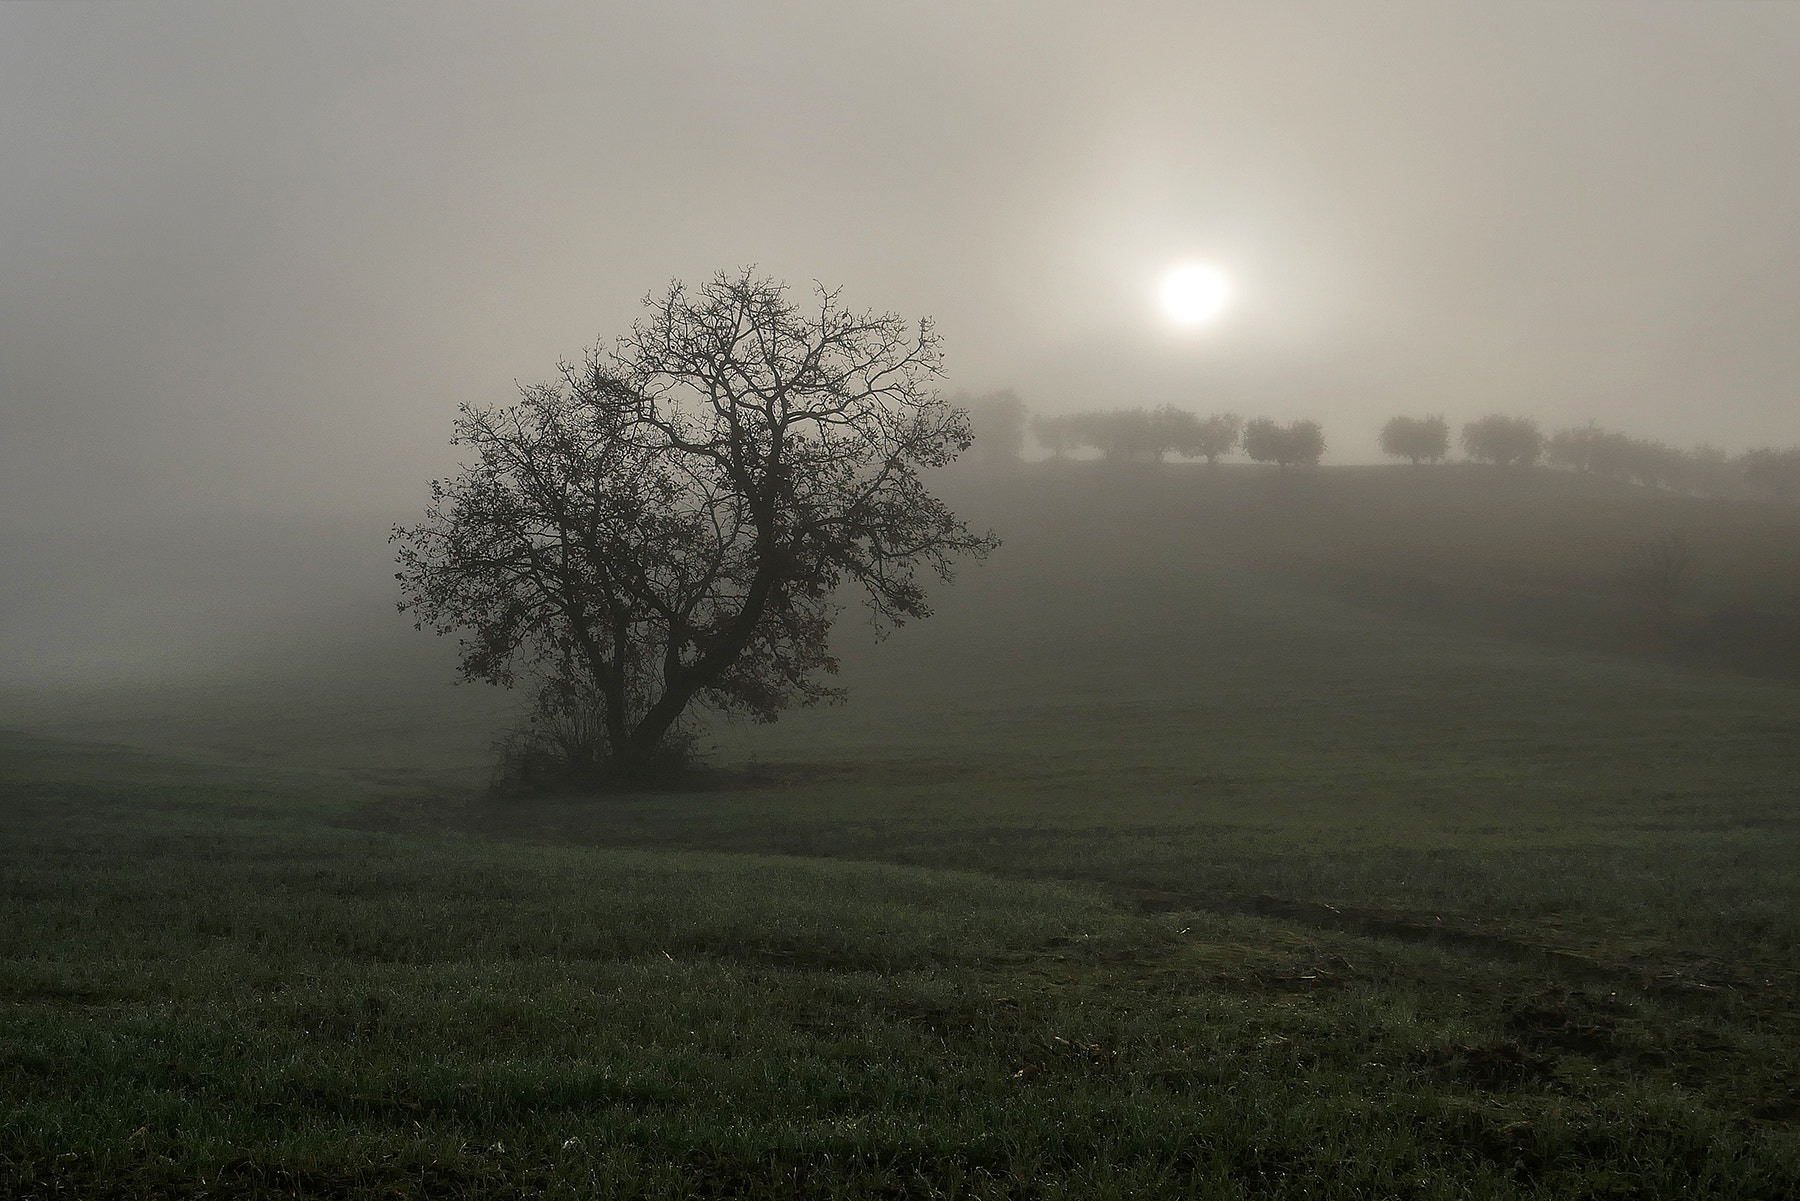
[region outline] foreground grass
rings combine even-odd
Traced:
[[[927,867],[735,853],[548,845],[480,835],[357,829],[391,808],[334,785],[10,737],[4,741],[5,866],[0,934],[0,1194],[24,1196],[1625,1196],[1788,1196],[1800,1170],[1792,1012],[1751,991],[1673,993],[1570,977],[1551,964],[1277,918],[1128,903],[1103,888]]]

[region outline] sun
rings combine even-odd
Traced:
[[[1224,310],[1230,298],[1230,285],[1225,275],[1216,268],[1204,263],[1187,263],[1172,268],[1163,275],[1158,288],[1158,295],[1164,315],[1175,324],[1194,328],[1216,320]]]

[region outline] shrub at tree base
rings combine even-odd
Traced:
[[[505,769],[521,782],[636,781],[681,750],[684,723],[698,706],[772,721],[786,708],[841,696],[821,681],[838,666],[826,647],[840,584],[860,583],[877,624],[930,615],[921,574],[949,580],[956,555],[982,556],[997,543],[990,533],[973,533],[922,485],[918,470],[947,464],[971,444],[968,417],[927,389],[939,373],[939,341],[929,322],[850,312],[829,289],[802,310],[779,284],[744,274],[716,277],[695,295],[676,283],[629,334],[504,408],[461,409],[454,442],[474,448],[477,460],[452,480],[435,482],[424,522],[397,529],[403,609],[440,634],[462,634],[461,675],[510,687],[524,679],[537,688],[531,725],[502,748]]]

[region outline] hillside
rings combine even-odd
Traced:
[[[1642,661],[1746,675],[1800,678],[1800,509],[1676,497],[1556,472],[1509,473],[1474,467],[1355,467],[1283,472],[1258,467],[1047,462],[996,472],[955,470],[938,484],[970,521],[995,528],[1006,542],[988,563],[966,565],[955,584],[935,590],[936,616],[876,642],[850,597],[837,635],[851,702],[828,713],[791,715],[772,729],[720,731],[729,755],[825,754],[838,737],[921,745],[932,714],[1080,696],[1138,705],[1215,686],[1211,670],[1282,679],[1299,692],[1313,675],[1405,674],[1430,646],[1478,647],[1485,656],[1571,650],[1619,664]],[[97,561],[84,566],[109,608],[45,591],[31,609],[69,646],[83,643],[82,680],[37,679],[0,690],[0,724],[50,733],[210,751],[241,759],[335,765],[387,775],[421,770],[478,777],[488,743],[518,708],[515,699],[482,686],[455,686],[450,645],[413,631],[392,609],[384,523],[372,520],[140,535],[112,578]],[[1677,533],[1692,550],[1692,564],[1667,600],[1621,585],[1621,566],[1636,547]],[[31,627],[7,633],[25,653],[49,654]],[[156,666],[109,678],[107,655]],[[58,579],[55,548],[38,546],[44,580]]]
[[[991,480],[959,479],[972,511],[993,511],[992,524],[1027,541],[1026,554],[1054,555],[1073,565],[1097,553],[1096,573],[1122,544],[1141,543],[1157,566],[1233,566],[1379,612],[1558,646],[1646,656],[1756,674],[1800,675],[1800,507],[1684,496],[1554,470],[1504,471],[1474,464],[1274,470],[1244,465],[1061,463],[1051,461]],[[1659,556],[1681,561],[1672,578],[1658,578]]]

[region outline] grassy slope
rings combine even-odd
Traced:
[[[1235,480],[1121,481],[1095,473],[962,497],[1009,536],[1007,549],[944,595],[940,617],[851,656],[852,705],[722,737],[726,756],[761,758],[785,784],[677,795],[495,806],[450,789],[237,769],[12,739],[2,749],[7,844],[0,961],[5,1190],[135,1195],[152,1187],[226,1194],[793,1193],[812,1195],[1785,1195],[1800,1167],[1800,1023],[1800,836],[1791,791],[1800,765],[1800,698],[1792,685],[1521,646],[1377,614],[1247,569],[1286,545],[1289,566],[1321,556],[1277,535],[1292,512],[1352,525],[1355,506],[1307,481]],[[355,740],[323,740],[351,767]]]

